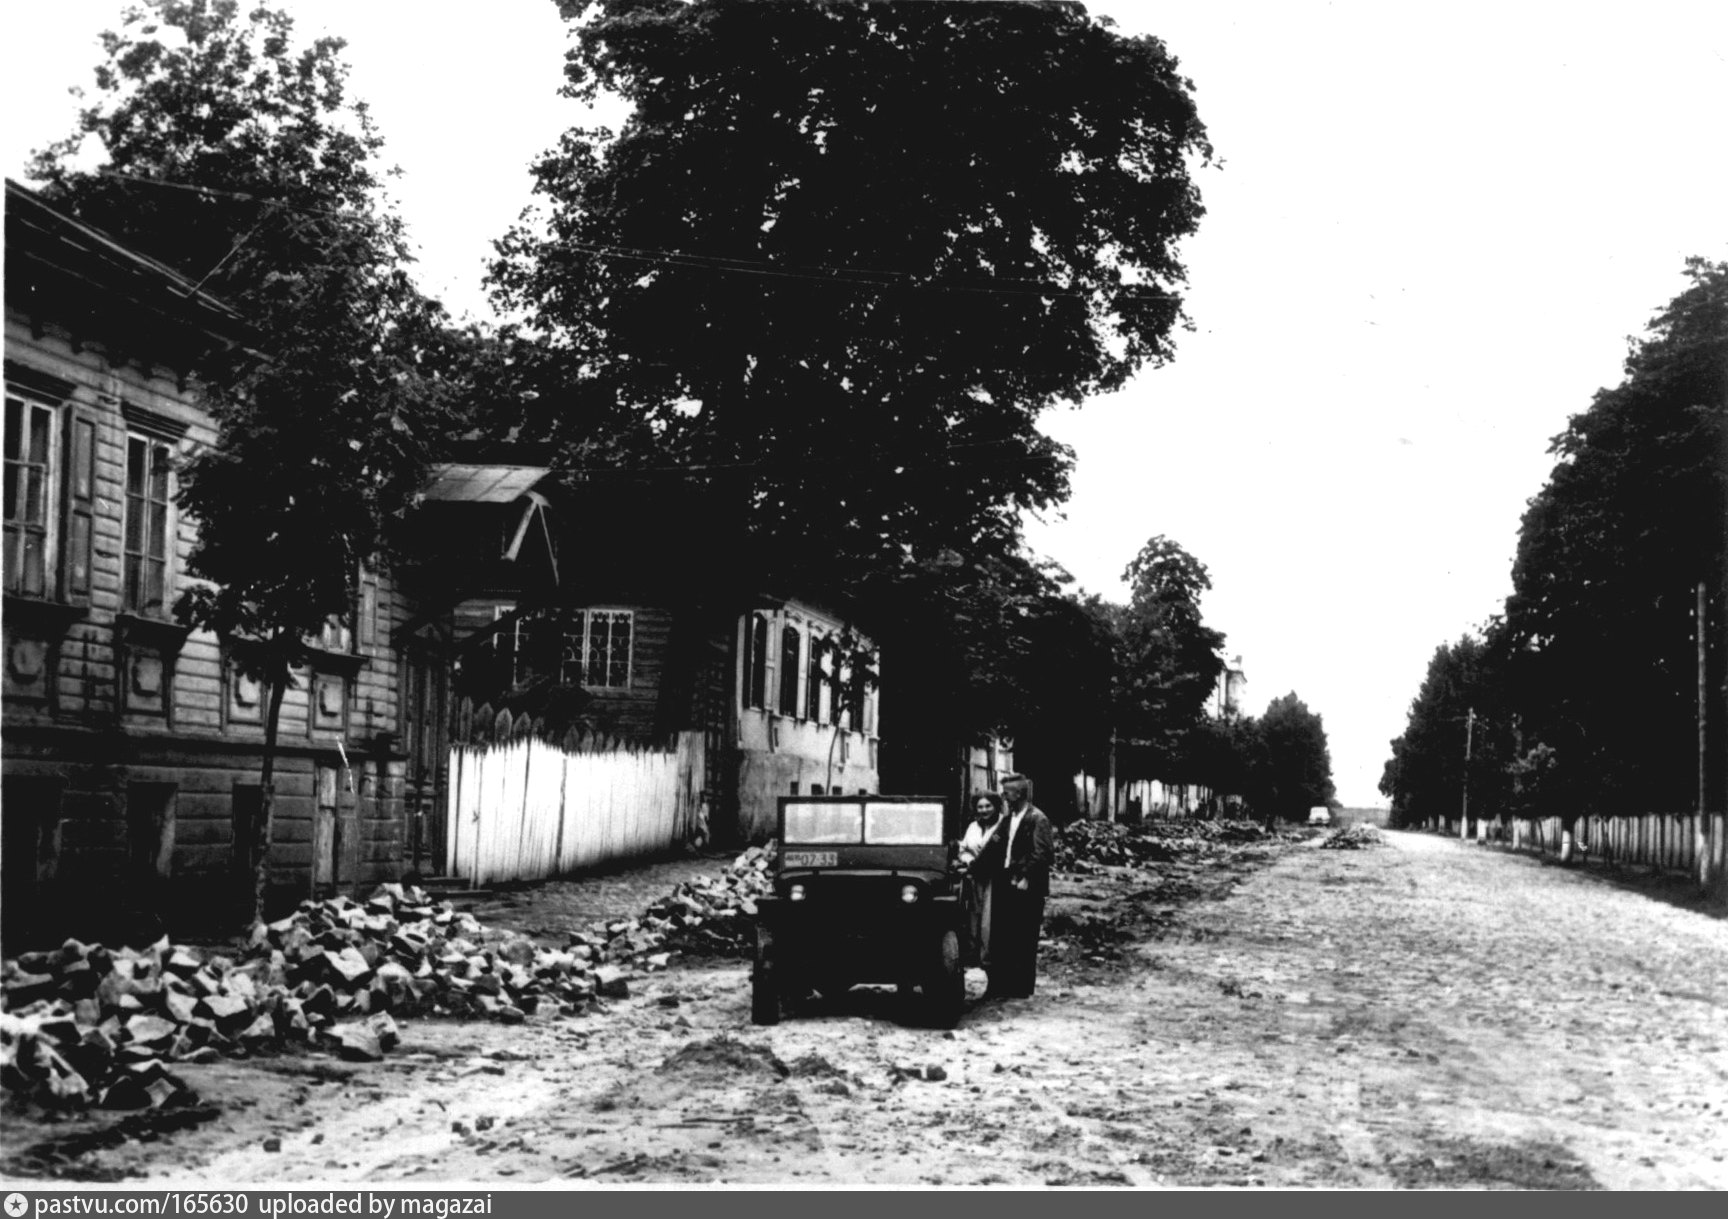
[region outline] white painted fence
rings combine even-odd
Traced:
[[[1472,817],[1468,828],[1452,817],[1429,824],[1443,833],[1496,841],[1515,848],[1562,856],[1583,855],[1612,862],[1645,866],[1658,870],[1722,876],[1728,867],[1728,817],[1720,813],[1704,815],[1651,813],[1637,816],[1579,816],[1572,822],[1572,842],[1568,846],[1565,822],[1560,818]],[[1700,870],[1700,857],[1710,862],[1708,868]]]
[[[1573,826],[1574,849],[1585,848],[1591,856],[1664,870],[1698,873],[1700,842],[1712,864],[1711,873],[1719,873],[1724,863],[1724,848],[1728,838],[1728,819],[1719,814],[1705,817],[1701,837],[1699,817],[1693,814],[1649,814],[1642,816],[1586,816],[1577,818]],[[1564,842],[1564,825],[1559,817],[1539,819],[1514,819],[1509,836],[1513,845],[1560,855]]]
[[[702,733],[684,733],[668,748],[563,749],[533,738],[491,745],[457,745],[450,750],[447,849],[450,872],[476,886],[502,881],[542,879],[611,861],[654,854],[685,842],[694,823],[704,774]]]

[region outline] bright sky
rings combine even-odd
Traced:
[[[1214,586],[1203,611],[1247,668],[1249,712],[1294,689],[1325,720],[1340,798],[1348,805],[1383,804],[1375,785],[1434,649],[1497,613],[1508,591],[1520,514],[1551,468],[1546,444],[1600,387],[1618,382],[1627,338],[1680,289],[1687,254],[1728,259],[1728,4],[1449,3],[1183,0],[1160,4],[1108,0],[1093,5],[1130,33],[1158,34],[1183,64],[1223,164],[1200,177],[1209,214],[1186,250],[1194,333],[1182,336],[1177,360],[1113,396],[1052,417],[1047,430],[1078,450],[1075,493],[1062,519],[1030,524],[1030,544],[1064,564],[1086,589],[1121,599],[1120,572],[1149,536],[1167,534],[1209,566]],[[369,102],[403,175],[395,191],[421,249],[422,285],[458,311],[487,316],[479,279],[491,245],[528,201],[527,162],[581,115],[556,97],[566,37],[553,1],[286,0],[304,32],[346,36],[355,94]],[[19,177],[28,151],[69,131],[76,106],[64,90],[89,81],[100,30],[118,25],[119,0],[5,6],[1,164]]]

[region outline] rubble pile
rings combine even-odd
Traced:
[[[242,967],[221,956],[208,959],[164,940],[145,949],[111,948],[69,940],[58,950],[26,953],[0,967],[6,1010],[0,1013],[0,1084],[13,1093],[57,1108],[95,1104],[118,1109],[160,1108],[196,1100],[188,1086],[167,1068],[168,1061],[202,1061],[279,1042],[297,1018],[304,1037],[311,1037],[312,1019],[303,1011],[289,1012],[281,988],[271,986],[268,961]]]
[[[662,944],[688,954],[724,957],[748,956],[753,952],[756,900],[772,890],[771,870],[777,844],[772,841],[765,846],[748,848],[717,878],[700,878],[680,883],[671,894],[650,906],[645,920],[661,923]]]
[[[590,950],[595,960],[622,964],[638,962],[650,969],[662,967],[674,951],[689,955],[729,957],[748,956],[753,950],[756,900],[772,891],[771,869],[777,845],[772,841],[765,846],[749,847],[718,877],[699,876],[679,883],[671,892],[654,902],[638,917],[593,924],[587,932],[571,933],[572,951]]]
[[[1226,850],[1233,847],[1264,842],[1299,841],[1305,836],[1294,830],[1271,830],[1252,820],[1152,820],[1130,826],[1085,820],[1072,823],[1058,832],[1055,867],[1070,873],[1096,872],[1108,866],[1137,867]]]
[[[1257,822],[1246,820],[1219,820],[1215,821],[1199,821],[1191,824],[1191,831],[1210,842],[1235,843],[1256,842],[1279,837]]]
[[[564,949],[547,949],[516,933],[491,934],[475,919],[413,887],[390,884],[361,903],[345,897],[303,902],[291,916],[256,928],[241,960],[199,952],[164,939],[142,950],[68,942],[56,951],[26,953],[0,966],[0,1087],[55,1107],[155,1108],[195,1099],[165,1064],[251,1054],[297,1044],[321,1047],[353,1060],[380,1060],[400,1039],[392,1014],[451,1014],[518,1022],[550,1002],[566,1015],[585,1013],[596,999],[628,995],[629,963],[652,970],[667,963],[633,925],[572,934]]]
[[[1320,849],[1347,850],[1355,850],[1383,846],[1385,841],[1376,827],[1371,824],[1359,824],[1335,831],[1324,839],[1320,844]]]
[[[1072,873],[1095,872],[1106,866],[1140,866],[1152,862],[1168,862],[1176,854],[1166,842],[1130,827],[1098,821],[1083,821],[1072,822],[1057,833],[1055,867],[1060,870]]]
[[[594,997],[628,993],[619,959],[635,958],[637,946],[626,935],[612,936],[601,930],[573,933],[563,950],[546,949],[524,934],[492,932],[471,915],[434,900],[417,887],[386,884],[361,903],[345,897],[303,903],[293,915],[255,930],[249,956],[270,962],[276,977],[307,1010],[337,1018],[376,1012],[492,1017],[513,1024],[538,1010],[543,1001],[557,1003],[562,1014],[579,1014]],[[665,964],[642,955],[649,968]]]
[[[289,917],[256,927],[241,959],[205,954],[164,939],[144,949],[110,948],[70,940],[57,950],[24,954],[0,966],[0,1087],[53,1107],[155,1108],[196,1099],[166,1064],[268,1052],[296,1044],[324,1048],[354,1060],[380,1060],[399,1039],[393,1016],[448,1015],[518,1022],[546,1007],[566,1016],[584,1014],[600,999],[626,997],[632,972],[664,968],[673,949],[727,957],[750,952],[756,899],[769,891],[774,845],[746,850],[721,876],[684,881],[642,915],[571,932],[563,948],[546,948],[520,933],[491,931],[473,917],[415,887],[387,883],[362,902],[345,897],[303,902]]]

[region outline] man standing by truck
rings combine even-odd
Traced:
[[[1002,788],[1008,809],[1003,866],[994,890],[989,997],[1030,998],[1035,988],[1037,949],[1054,856],[1053,830],[1048,817],[1031,803],[1031,783],[1023,774],[1012,774],[1003,779]]]

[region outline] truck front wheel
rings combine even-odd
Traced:
[[[752,1023],[759,1025],[773,1025],[779,1022],[781,1015],[781,996],[774,955],[773,933],[759,924],[756,934],[756,943],[752,973]]]
[[[924,984],[925,998],[930,1023],[933,1027],[951,1029],[957,1024],[964,1007],[965,993],[965,978],[958,931],[950,929],[941,933],[931,975]]]

